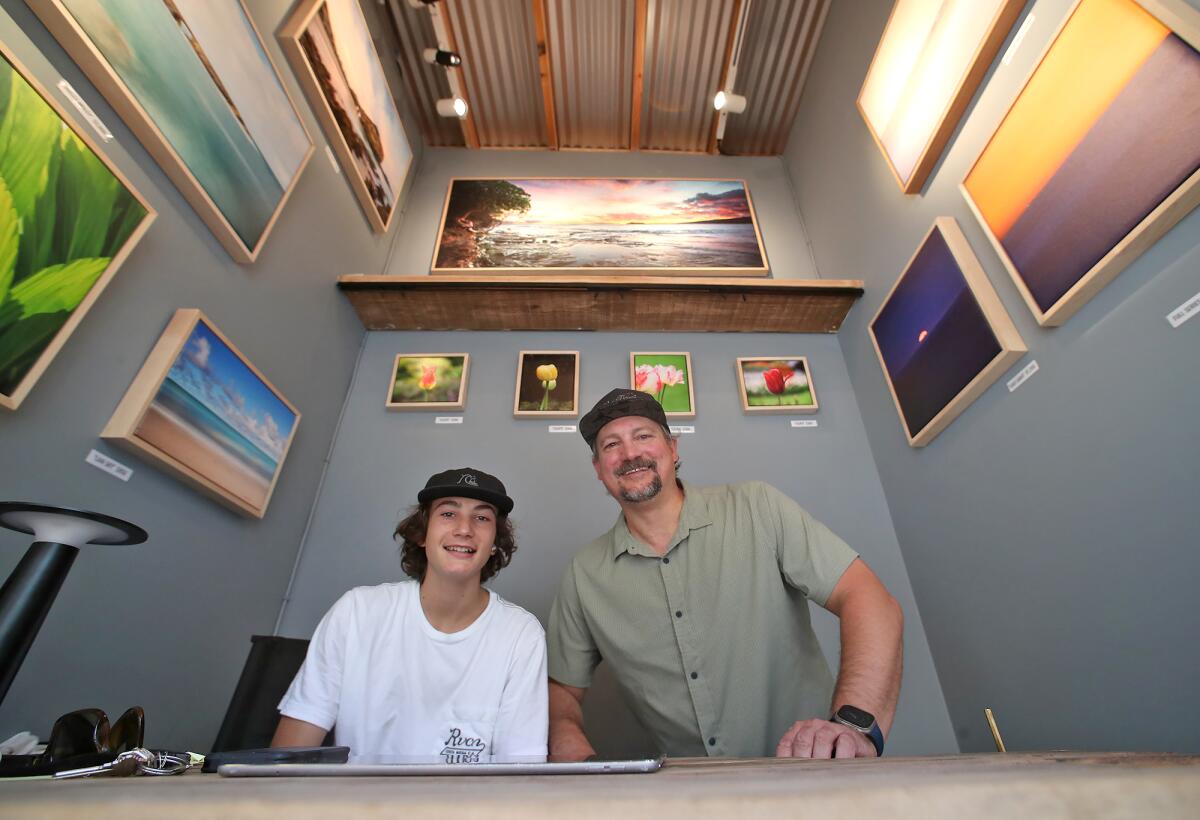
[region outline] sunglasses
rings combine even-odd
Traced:
[[[0,776],[31,776],[52,774],[59,771],[97,765],[112,761],[119,755],[143,746],[145,720],[143,708],[135,706],[128,709],[112,724],[103,710],[95,708],[79,709],[61,716],[54,723],[44,752],[34,755],[7,755],[0,759]]]

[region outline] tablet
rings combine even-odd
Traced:
[[[653,759],[629,760],[593,760],[577,762],[486,762],[467,764],[454,764],[425,762],[395,763],[355,763],[333,764],[326,763],[252,764],[229,763],[220,765],[217,770],[222,777],[261,777],[452,776],[539,775],[561,775],[645,773],[655,771],[662,767],[663,757]]]

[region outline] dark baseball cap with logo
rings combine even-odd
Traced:
[[[507,515],[514,508],[514,502],[507,494],[503,483],[495,477],[478,469],[466,467],[447,470],[436,474],[429,478],[425,486],[418,494],[418,503],[426,505],[439,498],[450,497],[464,497],[478,499],[494,505],[501,514]]]
[[[597,437],[604,426],[617,419],[629,416],[637,416],[646,418],[664,427],[668,426],[666,415],[660,403],[647,393],[631,389],[616,388],[602,397],[580,421],[579,430],[589,447],[593,448]]]

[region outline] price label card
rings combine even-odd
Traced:
[[[1173,328],[1177,328],[1200,312],[1200,293],[1198,293],[1170,313],[1166,318]]]
[[[791,420],[789,425],[793,428],[814,428],[818,426],[817,420],[813,419],[804,419],[800,420]]]
[[[101,470],[110,474],[123,481],[127,482],[133,473],[132,469],[99,452],[92,448],[85,459],[85,462],[94,466]]]
[[[575,425],[549,425],[548,430],[551,433],[574,433],[578,430]]]
[[[463,424],[463,416],[439,416],[435,418],[435,424]]]
[[[1035,359],[1033,360],[1007,382],[1007,390],[1012,393],[1040,369]]]
[[[84,119],[93,129],[103,141],[109,142],[113,141],[113,135],[90,107],[67,81],[63,79],[58,82],[57,87],[63,95],[79,112]]]
[[[692,425],[670,425],[669,428],[672,434],[676,435],[689,434],[695,434],[695,427]]]

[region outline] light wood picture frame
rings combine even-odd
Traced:
[[[467,353],[400,353],[395,356],[385,408],[389,410],[461,410],[465,408],[471,356]]]
[[[1037,322],[1045,327],[1061,325],[1200,202],[1200,107],[1194,104],[1200,97],[1200,11],[1182,0],[1081,0],[1071,8],[959,188]]]
[[[750,414],[810,414],[820,409],[807,358],[803,356],[790,356],[760,357],[738,357],[734,363],[743,412]]]
[[[5,90],[0,103],[0,186],[4,190],[0,202],[0,406],[16,411],[156,218],[155,211],[104,153],[95,140],[68,115],[64,107],[33,76],[7,47],[0,43],[0,82]]]
[[[529,351],[521,350],[518,355],[513,412],[515,417],[569,418],[579,416],[580,351]]]
[[[315,148],[245,5],[239,0],[150,0],[138,3],[108,3],[97,0],[27,0],[32,9],[149,152],[231,257],[242,264],[256,260]]]
[[[301,0],[276,35],[340,166],[373,231],[386,233],[396,212],[413,159],[412,149],[358,0]]]
[[[918,194],[936,165],[993,60],[1025,5],[1027,0],[943,0],[933,4],[922,0],[896,0],[855,103],[903,194]]]
[[[236,511],[258,518],[264,517],[302,415],[200,310],[179,308],[173,316],[100,435],[177,476]]]
[[[923,447],[939,434],[1028,350],[954,218],[940,216],[925,236],[867,327],[909,446]]]
[[[612,274],[702,276],[769,276],[770,269],[747,183],[738,179],[517,177],[452,179],[448,186],[430,269],[434,274],[473,272],[499,274]]]
[[[630,388],[651,394],[663,407],[665,415],[669,418],[691,418],[696,416],[693,371],[689,352],[630,352]]]

